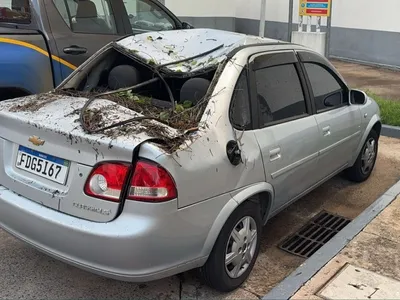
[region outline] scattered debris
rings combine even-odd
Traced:
[[[88,128],[91,131],[93,131],[104,126],[103,116],[103,112],[101,111],[98,109],[88,109],[85,111],[84,118],[83,116],[84,122],[85,122],[84,127]],[[107,112],[105,111],[104,111],[105,114]]]
[[[167,152],[172,153],[182,145],[184,141],[191,138],[191,134],[199,129],[199,122],[203,112],[208,102],[205,98],[194,106],[191,101],[184,101],[184,103],[176,105],[174,111],[170,108],[162,108],[154,104],[159,100],[133,93],[132,91],[126,91],[113,94],[99,96],[95,101],[105,99],[113,102],[117,105],[127,108],[138,114],[138,118],[137,122],[128,123],[108,129],[102,130],[103,127],[110,123],[110,120],[118,119],[118,116],[109,113],[112,109],[114,105],[108,105],[101,108],[87,108],[83,115],[83,128],[86,128],[89,133],[101,131],[108,137],[116,138],[122,135],[126,136],[138,134],[144,132],[160,141],[162,148]],[[55,91],[54,95],[59,95],[78,96],[88,98],[94,97],[95,93],[87,93],[63,90]],[[171,129],[176,130],[178,134],[171,134]],[[70,114],[75,113],[79,114],[80,110],[75,110]],[[165,100],[160,102],[168,103]]]
[[[28,111],[33,112],[37,111],[41,108],[52,102],[53,102],[60,98],[56,95],[50,92],[46,93],[38,94],[37,95],[26,97],[26,101],[22,104],[17,104],[11,107],[9,111],[14,112]]]

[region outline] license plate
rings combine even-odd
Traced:
[[[70,163],[69,161],[50,155],[39,152],[19,145],[16,162],[16,167],[25,171],[64,185],[66,181],[69,169]]]

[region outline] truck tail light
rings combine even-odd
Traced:
[[[171,200],[177,197],[177,192],[175,183],[171,175],[162,167],[156,163],[145,160],[140,160],[136,165],[135,171],[132,177],[128,194],[128,199],[132,200],[148,202],[162,202]]]
[[[129,164],[121,163],[117,163],[111,162],[109,163],[104,163],[100,164],[95,167],[87,180],[84,188],[84,192],[89,196],[111,201],[118,202],[120,201],[120,196],[123,189],[130,166]]]

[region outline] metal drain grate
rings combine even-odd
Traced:
[[[352,221],[351,220],[338,215],[332,214],[323,210],[322,212],[312,219],[297,232],[286,239],[279,245],[279,248],[292,254],[306,258],[308,258],[313,254],[333,237],[348,224]]]

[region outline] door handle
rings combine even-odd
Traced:
[[[281,149],[279,148],[275,148],[277,149],[273,149],[269,151],[270,159],[271,162],[277,160],[281,158]]]
[[[68,47],[65,47],[63,50],[65,54],[69,54],[74,55],[84,54],[87,53],[87,48],[76,46],[78,45],[72,45]]]
[[[330,130],[330,126],[325,126],[327,127],[322,128],[323,134],[323,136],[329,136],[331,134]]]

